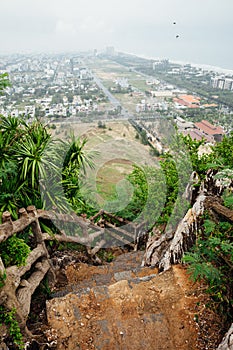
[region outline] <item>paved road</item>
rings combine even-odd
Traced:
[[[93,80],[94,80],[98,87],[102,90],[113,106],[115,108],[121,108],[121,117],[128,119],[133,117],[133,114],[128,112],[122,105],[120,101],[116,99],[110,91],[104,86],[102,82],[97,76],[92,73]]]
[[[108,98],[109,100],[113,105],[113,106],[117,108],[117,107],[121,106],[121,104],[110,92],[103,84],[101,80],[96,76],[92,74],[93,79],[98,86],[104,93]]]

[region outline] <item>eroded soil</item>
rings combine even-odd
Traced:
[[[107,350],[119,349],[126,350],[152,349],[156,350],[171,349],[187,350],[198,349],[215,349],[223,336],[219,332],[221,325],[217,316],[209,309],[205,307],[208,298],[203,291],[203,286],[191,282],[184,267],[178,265],[164,273],[158,274],[156,269],[150,268],[139,268],[143,252],[131,252],[120,256],[112,263],[101,266],[91,266],[85,263],[70,264],[65,270],[68,284],[55,294],[53,299],[47,301],[47,316],[50,329],[47,333],[48,340],[54,342],[55,349],[86,350],[96,349]]]

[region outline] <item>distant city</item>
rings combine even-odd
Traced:
[[[59,54],[50,55],[42,54],[0,56],[0,73],[8,72],[12,84],[0,98],[0,114],[5,115],[19,116],[23,115],[29,119],[42,118],[51,125],[55,123],[68,121],[89,122],[94,120],[125,119],[139,120],[144,118],[161,116],[173,118],[182,132],[190,134],[192,138],[200,139],[204,137],[208,142],[215,141],[222,135],[232,130],[233,100],[233,76],[229,74],[221,74],[217,72],[188,64],[178,64],[165,59],[148,59],[115,51],[114,47],[110,46],[103,52],[99,52],[95,49],[87,53]],[[215,132],[210,130],[211,125],[215,128]]]

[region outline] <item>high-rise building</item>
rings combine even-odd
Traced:
[[[218,80],[218,88],[220,89],[224,89],[225,79],[223,78],[219,79]]]
[[[211,78],[211,84],[213,88],[218,88],[218,77],[213,77],[215,78]]]
[[[233,82],[233,80],[229,78],[226,78],[224,84],[224,90],[231,90]]]
[[[221,76],[217,77],[211,78],[211,84],[213,88],[217,88],[223,90],[233,90],[233,80],[232,78],[228,78],[224,76]]]

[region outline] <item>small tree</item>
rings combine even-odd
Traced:
[[[3,90],[7,87],[11,86],[11,84],[9,80],[9,76],[8,73],[2,73],[4,74],[0,74],[0,94],[1,94]]]

